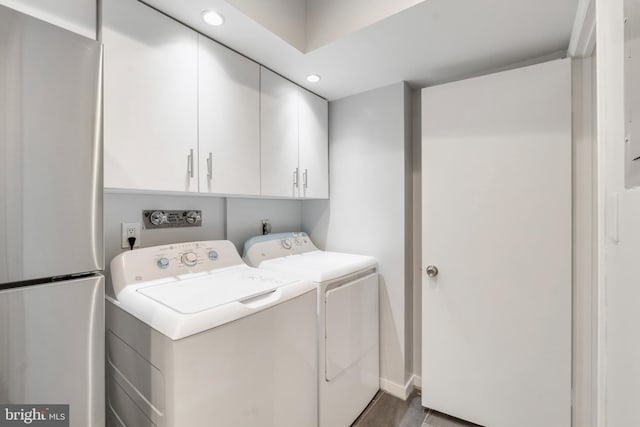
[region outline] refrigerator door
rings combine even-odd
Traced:
[[[13,282],[101,270],[104,264],[102,236],[102,143],[100,112],[101,106],[101,47],[99,43],[4,7],[0,5],[0,283]]]
[[[70,427],[92,427],[105,426],[104,398],[104,278],[98,274],[84,278],[41,285],[16,288],[0,291],[0,402],[15,404],[69,404]]]

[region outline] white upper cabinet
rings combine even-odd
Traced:
[[[104,131],[105,187],[165,191],[198,191],[198,38],[197,33],[135,0],[108,0],[103,2],[104,80]]]
[[[104,186],[111,189],[142,190],[295,198],[328,198],[328,159],[327,102],[258,64],[203,36],[136,0],[103,0],[104,86]]]
[[[97,11],[97,1],[93,0],[52,0],[48,1],[38,0],[0,0],[0,4],[45,21],[95,40],[96,39]]]
[[[328,159],[327,102],[263,67],[261,71],[261,183],[262,195],[280,197],[328,198]]]
[[[321,199],[329,197],[328,156],[328,105],[327,101],[300,87],[299,92],[299,139],[298,143],[299,155],[299,164],[301,177],[300,192],[300,197]]]
[[[266,196],[289,197],[295,197],[299,196],[300,176],[298,162],[298,86],[278,75],[262,67],[261,74],[261,194]]]
[[[199,36],[199,148],[200,192],[248,195],[260,195],[260,65],[203,36]]]

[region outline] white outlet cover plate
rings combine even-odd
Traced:
[[[122,223],[121,236],[122,234],[121,245],[122,249],[130,249],[129,243],[127,238],[130,237],[129,231],[131,230],[133,232],[133,236],[136,240],[133,247],[140,247],[141,243],[141,223]]]

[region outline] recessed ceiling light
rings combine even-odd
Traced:
[[[202,18],[204,21],[206,23],[213,26],[219,26],[223,24],[224,22],[224,17],[220,14],[217,12],[213,10],[206,10],[202,12]]]
[[[312,83],[315,83],[321,80],[321,76],[320,76],[316,74],[311,74],[307,76],[306,80]]]

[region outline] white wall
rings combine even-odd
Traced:
[[[630,191],[620,191],[618,202],[618,243],[607,242],[606,255],[606,307],[605,311],[606,335],[605,359],[606,373],[605,383],[606,393],[606,427],[640,426],[640,408],[637,401],[640,396],[640,335],[638,331],[640,320],[640,188]]]
[[[262,219],[268,219],[272,227],[271,233],[301,231],[301,214],[302,210],[301,201],[287,200],[250,199],[230,198],[227,201],[227,234],[226,238],[234,243],[241,254],[244,242],[249,238],[262,233]]]
[[[595,165],[596,158],[595,127],[595,60],[590,58],[572,60],[573,101],[573,234],[572,238],[573,250],[573,370],[574,392],[573,425],[577,427],[586,427],[595,426],[596,418],[596,397],[594,393],[596,385],[597,369],[595,369],[597,345],[595,334],[597,330],[597,290],[596,283],[597,271],[596,188]]]
[[[382,20],[401,11],[424,1],[425,0],[396,0],[392,1],[384,0],[306,0],[307,5],[306,20],[306,51],[311,51],[330,43],[346,35]]]
[[[412,95],[412,150],[413,210],[413,236],[422,236],[422,168],[421,164],[422,152],[422,135],[421,90],[417,90]],[[416,376],[415,382],[416,386],[421,387],[422,334],[422,264],[422,238],[413,238],[413,289],[412,293],[413,303],[413,372]]]
[[[51,1],[35,0],[0,0],[0,4],[17,10],[53,24],[81,34],[89,38],[96,39],[97,7],[97,0],[55,0]]]
[[[640,161],[635,159],[640,158],[640,139],[637,134],[640,129],[640,81],[638,77],[640,73],[640,3],[636,0],[626,0],[625,5],[625,17],[629,19],[625,29],[625,82],[626,128],[625,135],[631,135],[626,152],[625,170],[627,187],[640,186]]]
[[[230,4],[265,27],[302,52],[310,52],[351,33],[359,30],[424,1],[425,0],[348,0],[274,0],[266,1],[244,0],[227,0]]]
[[[239,10],[277,35],[300,51],[305,51],[306,47],[306,30],[305,19],[307,7],[305,0],[274,0],[266,1],[244,0],[226,0]]]
[[[405,336],[406,347],[404,364],[405,374],[404,379],[411,382],[408,391],[412,391],[414,379],[414,333],[415,329],[414,316],[414,302],[413,298],[414,290],[414,242],[421,239],[414,237],[414,204],[421,202],[414,199],[413,149],[414,145],[414,123],[413,108],[414,98],[420,98],[419,91],[412,91],[405,83],[404,88],[404,103],[403,107],[404,121],[404,174],[405,178],[404,193],[404,224],[405,259],[404,263],[405,275],[405,323],[406,327]]]
[[[412,302],[412,281],[406,282],[411,275],[405,263],[412,258],[407,251],[406,222],[407,206],[411,206],[406,194],[410,185],[411,176],[406,164],[411,149],[407,126],[406,107],[408,92],[403,82],[331,102],[329,106],[330,168],[331,200],[327,201],[304,201],[302,211],[302,227],[320,247],[330,250],[371,255],[379,259],[380,275],[381,386],[391,393],[402,396],[411,370],[411,320],[407,318]]]
[[[624,85],[623,0],[596,0],[597,50],[597,85],[598,197],[599,233],[598,237],[600,332],[599,342],[601,371],[599,382],[599,426],[624,427],[640,425],[640,407],[637,400],[640,395],[640,334],[636,333],[640,321],[640,189],[628,190],[624,188],[625,163],[624,130]]]

